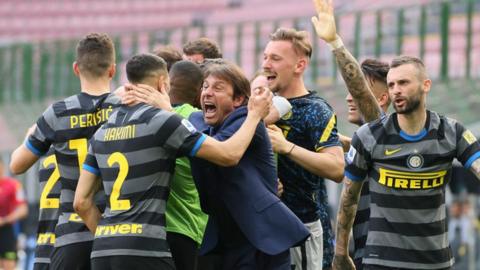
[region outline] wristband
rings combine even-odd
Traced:
[[[345,45],[343,43],[343,42],[340,36],[336,35],[336,39],[334,41],[327,43],[330,48],[332,51],[340,48]]]

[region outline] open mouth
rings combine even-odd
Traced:
[[[394,101],[394,103],[397,107],[402,106],[405,104],[406,100],[403,98],[396,98]]]
[[[213,103],[209,102],[204,102],[204,107],[203,105],[204,113],[205,117],[211,117],[216,113],[217,109],[216,107]]]

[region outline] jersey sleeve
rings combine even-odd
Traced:
[[[159,129],[155,137],[158,139],[158,144],[167,150],[176,153],[176,157],[187,156],[195,156],[204,140],[205,140],[207,136],[197,131],[197,130],[189,121],[176,114],[172,114]]]
[[[28,138],[25,143],[27,148],[33,153],[38,156],[41,156],[47,153],[51,145],[54,140],[55,134],[55,127],[54,123],[56,122],[57,118],[55,114],[52,106],[50,106],[36,122],[36,127],[33,133]]]
[[[345,159],[346,163],[345,172],[345,176],[354,181],[362,181],[366,178],[369,166],[368,158],[369,156],[356,132],[352,139],[350,150],[348,152]]]
[[[480,158],[480,143],[471,131],[467,129],[461,124],[457,122],[456,125],[456,129],[457,137],[456,135],[457,145],[457,159],[463,164],[465,168],[469,169],[474,161]]]
[[[100,176],[100,172],[97,160],[94,153],[92,144],[90,144],[88,151],[88,153],[82,166],[83,169],[89,172],[98,176]]]
[[[310,133],[309,131],[310,138],[315,146],[315,151],[319,151],[324,148],[334,146],[340,146],[341,144],[339,140],[337,128],[337,120],[336,116],[330,107],[323,103],[317,103],[308,114],[309,116],[309,122]]]

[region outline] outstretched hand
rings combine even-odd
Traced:
[[[329,43],[335,40],[337,34],[332,0],[312,0],[315,6],[317,15],[312,17],[311,20],[317,34],[317,36],[326,42]]]

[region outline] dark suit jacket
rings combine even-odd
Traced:
[[[303,242],[309,236],[309,232],[304,225],[287,206],[282,203],[276,194],[277,190],[277,176],[275,163],[271,145],[264,124],[260,123],[249,147],[237,166],[229,167],[221,167],[200,159],[192,158],[191,163],[192,173],[199,192],[202,210],[210,216],[200,250],[201,255],[210,252],[217,246],[220,232],[215,216],[215,212],[210,207],[212,201],[223,203],[225,207],[245,236],[252,245],[263,252],[271,255],[275,255]],[[199,130],[221,141],[227,140],[238,130],[248,114],[246,107],[241,107],[232,112],[221,125],[213,128],[205,125],[202,112],[194,113],[190,116],[190,122]]]

